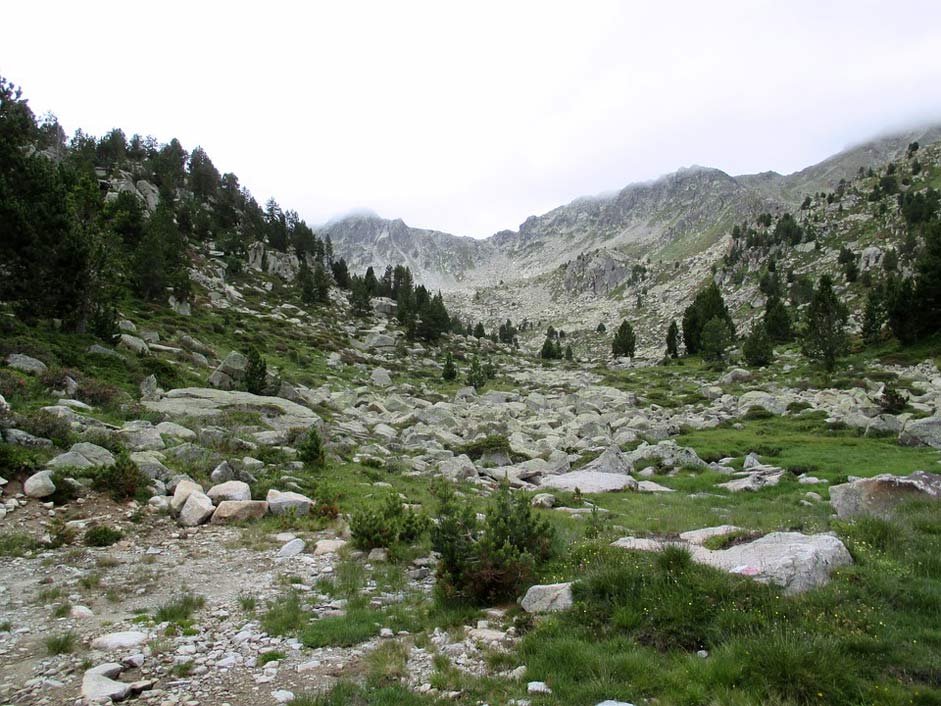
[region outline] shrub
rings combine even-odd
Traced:
[[[113,545],[123,537],[123,533],[119,529],[104,525],[100,525],[89,528],[85,533],[83,540],[86,546],[93,547],[105,547]]]
[[[482,439],[470,442],[460,446],[455,449],[455,454],[458,455],[464,454],[473,460],[478,460],[484,455],[488,453],[496,453],[501,452],[510,453],[510,446],[508,438],[502,434],[492,434]]]
[[[538,565],[551,557],[554,533],[548,522],[537,517],[525,495],[512,496],[507,485],[503,485],[493,499],[483,528],[479,527],[473,512],[465,503],[460,502],[449,486],[440,486],[437,492],[439,498],[438,525],[432,530],[432,546],[440,555],[437,571],[437,590],[440,599],[459,603],[488,604],[516,598],[524,587],[532,582]]]
[[[126,453],[122,453],[117,456],[115,463],[111,466],[98,469],[93,476],[93,488],[102,492],[106,492],[117,502],[122,502],[129,499],[136,498],[143,499],[150,481],[139,469]]]
[[[742,350],[745,360],[750,366],[757,367],[762,367],[771,363],[773,355],[773,350],[771,342],[763,322],[756,322],[743,343]]]
[[[703,358],[709,361],[721,361],[724,357],[727,348],[731,345],[733,338],[732,330],[725,319],[718,317],[713,317],[703,326],[700,336],[700,345]]]
[[[486,384],[487,378],[482,366],[478,357],[474,356],[469,367],[467,375],[467,384],[473,386],[478,391],[482,389]]]
[[[376,509],[367,508],[358,510],[351,516],[350,529],[354,545],[361,549],[386,548],[399,544],[407,544],[417,541],[427,530],[431,522],[426,515],[405,507],[396,496],[391,495]]]
[[[878,402],[882,411],[891,414],[899,414],[905,409],[907,402],[904,396],[894,388],[887,385],[884,388],[883,393],[878,400]]]
[[[266,363],[256,348],[252,347],[248,351],[246,355],[248,362],[244,377],[244,383],[246,391],[255,394],[261,395],[265,393],[267,388],[267,367]]]
[[[457,370],[454,361],[453,355],[449,350],[446,355],[445,361],[443,369],[442,378],[445,381],[454,381],[457,377]]]
[[[162,622],[181,623],[189,619],[195,611],[201,608],[205,605],[205,599],[200,596],[185,593],[178,599],[165,604],[158,609],[155,617],[158,622]]]
[[[73,435],[70,425],[66,420],[44,411],[40,411],[35,414],[29,416],[19,425],[21,429],[35,436],[51,440],[57,447],[66,448],[70,446]]]
[[[311,426],[305,438],[298,446],[298,456],[302,462],[306,465],[318,468],[322,468],[325,463],[325,453],[323,444],[320,435],[316,426]]]
[[[612,355],[615,357],[633,357],[635,352],[636,336],[630,323],[625,319],[620,325],[614,337],[612,344]]]
[[[45,640],[45,645],[49,655],[58,655],[70,653],[74,651],[76,644],[76,636],[72,631],[58,635],[49,636]]]

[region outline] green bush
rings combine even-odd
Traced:
[[[41,438],[50,439],[58,448],[67,448],[72,444],[73,433],[69,424],[66,420],[44,411],[40,411],[25,418],[19,425],[22,430]]]
[[[93,488],[102,492],[106,492],[117,502],[122,502],[129,499],[136,498],[143,500],[150,482],[146,475],[141,472],[137,466],[125,452],[118,455],[114,464],[109,467],[103,467],[95,471],[93,475]]]
[[[756,322],[743,343],[742,350],[745,359],[749,366],[756,367],[764,367],[771,363],[773,356],[773,348],[764,323],[760,322]]]
[[[325,453],[322,440],[316,426],[311,426],[305,438],[297,447],[299,459],[306,465],[317,468],[322,468],[325,463]]]
[[[83,540],[86,546],[93,547],[105,547],[113,545],[123,537],[123,533],[119,529],[104,525],[100,525],[89,528],[85,533]]]
[[[534,579],[538,566],[552,556],[554,532],[547,522],[536,515],[525,495],[512,495],[507,485],[503,485],[492,500],[483,528],[479,527],[473,510],[458,499],[449,486],[442,486],[437,490],[440,506],[438,512],[439,522],[432,532],[432,546],[440,555],[437,571],[436,590],[440,599],[446,602],[490,604],[513,599]]]
[[[424,514],[405,507],[397,497],[389,495],[378,508],[364,508],[353,513],[350,523],[350,528],[353,544],[364,551],[375,548],[389,548],[399,544],[410,544],[415,542],[427,531],[430,524],[429,518]]]

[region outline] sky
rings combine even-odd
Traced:
[[[5,5],[0,74],[22,87],[36,115],[52,110],[69,133],[79,128],[100,137],[113,127],[205,149],[220,172],[233,171],[262,204],[270,195],[314,225],[362,208],[417,226],[481,238],[582,196],[608,192],[694,164],[715,167],[732,174],[795,171],[882,132],[941,120],[941,4],[937,0],[740,2],[487,1],[383,2],[62,2],[48,1]]]

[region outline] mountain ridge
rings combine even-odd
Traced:
[[[401,218],[385,219],[373,214],[355,213],[329,222],[321,232],[331,237],[336,254],[345,258],[353,270],[378,269],[397,264],[409,265],[418,280],[429,286],[446,290],[483,286],[511,279],[523,279],[543,274],[585,253],[603,247],[631,257],[655,257],[680,259],[705,250],[734,225],[761,212],[777,213],[797,206],[805,196],[834,189],[841,181],[855,176],[859,169],[882,165],[900,156],[911,142],[931,143],[941,140],[941,123],[885,134],[847,148],[819,162],[787,175],[769,171],[733,176],[720,169],[693,164],[648,181],[630,183],[616,191],[578,197],[545,213],[528,216],[515,230],[505,229],[481,239],[407,225]]]

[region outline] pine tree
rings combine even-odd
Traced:
[[[635,352],[636,338],[635,334],[631,325],[626,319],[620,325],[612,343],[612,353],[614,357],[633,357]]]
[[[910,345],[917,341],[919,329],[919,303],[916,298],[915,283],[911,277],[902,278],[892,277],[887,281],[886,290],[886,309],[888,324],[894,336],[904,345]]]
[[[572,346],[570,344],[566,346],[564,356],[566,361],[572,362],[574,357],[573,352]]]
[[[545,360],[561,359],[561,348],[559,343],[553,340],[552,336],[547,335],[540,352],[540,357]]]
[[[312,276],[312,291],[315,303],[324,304],[330,304],[330,298],[329,293],[331,281],[325,267],[318,260],[315,264]]]
[[[925,226],[923,230],[925,245],[917,263],[917,279],[915,285],[915,295],[918,303],[919,317],[919,332],[926,335],[931,335],[941,330],[941,220],[935,219]]]
[[[468,385],[474,386],[475,390],[480,391],[486,384],[487,380],[486,375],[477,356],[474,356],[469,367],[466,380]]]
[[[790,315],[786,306],[777,296],[769,296],[767,300],[763,319],[766,332],[768,336],[772,341],[779,342],[785,342],[790,341],[793,335]]]
[[[454,361],[453,355],[449,350],[446,354],[443,370],[442,377],[444,381],[452,381],[456,379],[457,375],[457,370]]]
[[[478,322],[475,326],[473,336],[479,339],[486,337],[485,329],[482,322]]]
[[[313,277],[305,257],[301,256],[300,261],[297,279],[297,284],[301,294],[301,300],[306,304],[314,304],[317,298],[314,286]]]
[[[773,347],[763,322],[760,321],[753,324],[751,330],[742,345],[742,350],[745,360],[750,366],[757,367],[762,367],[771,363],[773,356]]]
[[[885,295],[882,286],[875,286],[868,294],[863,316],[862,335],[864,342],[868,345],[874,345],[882,341],[882,331],[886,316],[886,308]]]
[[[732,335],[728,322],[720,316],[715,316],[704,325],[700,335],[700,349],[704,360],[716,362],[724,358],[726,350],[732,342]]]
[[[696,354],[700,352],[702,332],[707,322],[714,318],[724,320],[733,341],[735,336],[735,329],[733,321],[718,287],[714,281],[697,294],[692,304],[684,311],[683,322],[683,339],[688,354]]]
[[[832,281],[829,275],[822,275],[819,280],[810,303],[805,313],[802,341],[804,354],[810,358],[819,362],[829,373],[835,369],[838,358],[847,350],[847,338],[845,327],[848,316],[847,308],[838,298],[832,288]]]
[[[311,426],[306,436],[297,449],[299,458],[306,466],[310,466],[316,468],[322,468],[325,463],[325,449],[320,435],[316,426]]]
[[[261,395],[266,393],[267,385],[267,368],[266,363],[256,348],[252,347],[248,351],[246,355],[248,362],[244,377],[244,384],[247,391],[253,394]]]
[[[666,349],[667,355],[673,358],[678,358],[679,354],[679,350],[678,346],[679,342],[679,330],[675,320],[671,320],[666,339]]]
[[[350,303],[354,314],[358,316],[363,317],[370,315],[372,311],[369,291],[365,281],[358,277],[352,280]]]

